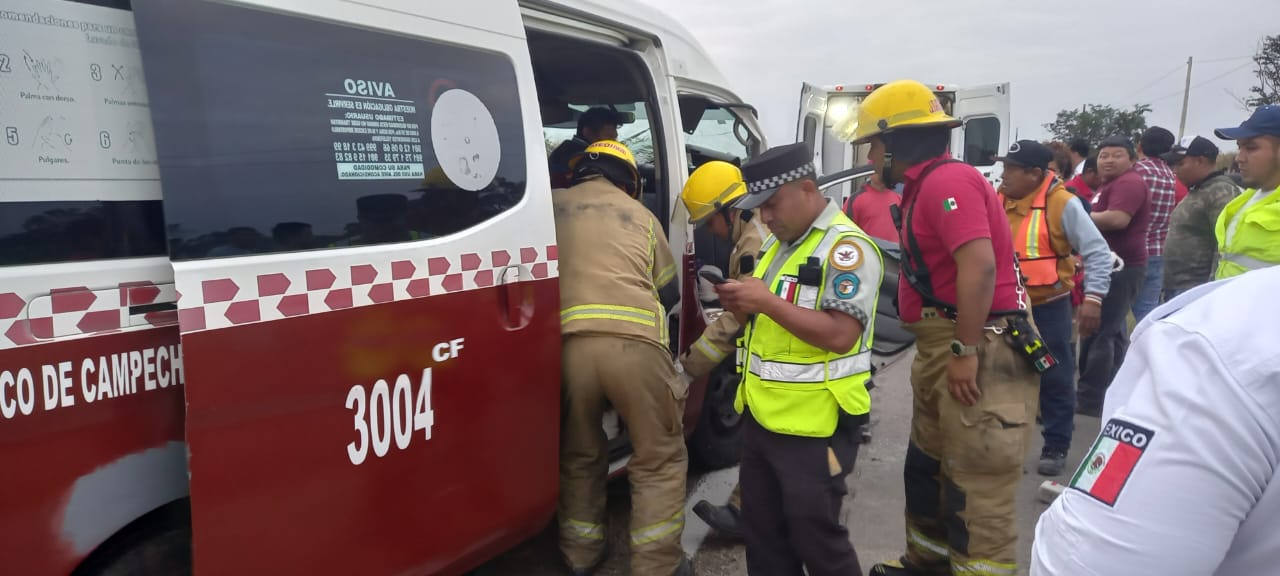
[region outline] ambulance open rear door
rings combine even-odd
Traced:
[[[293,0],[187,1],[133,0],[155,130],[184,356],[195,574],[460,574],[542,529],[554,511],[558,484],[559,312],[554,224],[530,58],[516,0],[487,2],[483,11],[463,4],[382,1]]]
[[[952,155],[978,168],[991,180],[998,182],[1001,171],[994,158],[1006,152],[1010,144],[1010,105],[1009,82],[959,89],[955,93],[954,115],[964,122],[963,130],[958,130],[953,134]]]

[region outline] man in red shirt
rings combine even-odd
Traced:
[[[896,242],[899,240],[897,230],[893,223],[891,212],[892,207],[899,206],[901,197],[897,191],[887,188],[878,173],[872,175],[867,185],[859,192],[854,193],[845,203],[844,212],[865,232],[875,238]]]
[[[838,128],[837,133],[852,133],[854,143],[871,143],[870,157],[888,185],[904,184],[901,208],[897,210],[903,254],[898,314],[918,339],[911,380],[914,398],[911,439],[907,451],[904,475],[906,495],[906,553],[901,559],[875,565],[872,575],[904,575],[946,573],[1017,573],[1015,492],[1022,475],[1022,461],[1037,409],[1039,375],[1028,359],[1018,353],[1008,339],[1015,333],[1035,337],[1015,266],[1010,230],[1002,204],[986,179],[973,167],[950,160],[947,150],[952,130],[961,123],[945,113],[931,90],[916,81],[896,81],[874,90],[861,105],[854,130]]]
[[[1080,173],[1069,180],[1066,184],[1068,188],[1073,190],[1075,194],[1083,200],[1086,208],[1091,210],[1092,203],[1095,199],[1095,192],[1100,186],[1102,182],[1098,172],[1096,157],[1090,156],[1084,160]]]
[[[1148,232],[1151,219],[1151,199],[1147,184],[1135,168],[1136,152],[1131,142],[1123,137],[1114,136],[1102,141],[1098,158],[1099,171],[1104,180],[1091,216],[1111,248],[1123,262],[1123,269],[1113,273],[1109,292],[1103,302],[1101,324],[1097,332],[1083,342],[1081,353],[1081,371],[1078,385],[1076,413],[1100,417],[1105,393],[1124,359],[1129,343],[1127,316],[1137,298],[1146,277]]]

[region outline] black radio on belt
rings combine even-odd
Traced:
[[[808,257],[806,264],[800,266],[798,272],[798,280],[801,285],[808,286],[819,286],[822,281],[822,269],[821,260],[817,257]]]
[[[1015,315],[1009,318],[1008,330],[1007,334],[1015,350],[1029,360],[1037,371],[1042,373],[1056,365],[1058,361],[1051,353],[1042,339],[1024,315]]]

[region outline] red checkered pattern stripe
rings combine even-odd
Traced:
[[[359,264],[337,268],[319,268],[286,272],[261,273],[255,277],[209,279],[181,286],[178,315],[183,333],[187,333],[340,310],[494,286],[515,281],[550,278],[557,274],[557,246],[551,245],[543,248],[525,247],[516,251],[496,250],[487,254],[466,253],[455,256]],[[516,265],[529,271],[521,276]]]
[[[25,299],[17,293],[0,293],[0,348],[33,344],[58,338],[117,332],[132,327],[173,325],[177,322],[177,310],[139,310],[133,307],[176,302],[177,294],[172,284],[156,284],[148,281],[123,283],[114,289],[92,290],[86,287],[65,287],[52,290],[46,295]]]

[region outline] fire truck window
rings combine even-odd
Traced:
[[[999,155],[1000,129],[1000,122],[998,118],[992,117],[972,118],[966,122],[964,136],[965,141],[964,156],[965,162],[975,166],[992,166],[995,162],[995,157]]]
[[[0,266],[159,256],[165,253],[165,232],[160,201],[107,202],[101,201],[51,201],[47,202],[0,202]]]
[[[139,27],[150,32],[141,39],[148,91],[157,96],[151,101],[173,260],[179,260],[412,241],[463,232],[514,207],[524,195],[526,183],[523,125],[513,64],[505,55],[417,38],[205,1],[149,4],[135,12]]]

